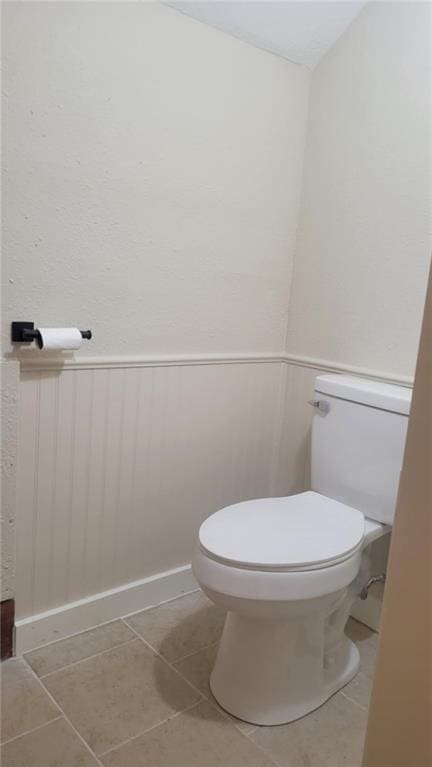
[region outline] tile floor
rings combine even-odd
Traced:
[[[294,723],[275,727],[256,727],[239,721],[221,711],[211,696],[207,681],[223,626],[224,615],[209,602],[200,591],[159,606],[45,646],[2,664],[2,767],[180,767],[360,767],[377,640],[373,632],[351,619],[347,631],[359,647],[363,669],[354,680],[317,711]]]

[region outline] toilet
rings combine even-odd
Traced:
[[[314,398],[309,404],[314,408],[311,453],[311,491],[286,497],[256,499],[231,505],[211,515],[201,526],[193,559],[193,572],[202,589],[214,603],[228,612],[210,683],[212,693],[223,709],[238,718],[257,725],[274,725],[291,722],[316,709],[357,674],[360,662],[358,650],[343,632],[354,602],[370,576],[369,545],[390,531],[394,515],[412,391],[407,388],[350,376],[331,374],[316,377]]]

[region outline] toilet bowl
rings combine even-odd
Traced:
[[[216,699],[225,710],[243,720],[262,725],[281,724],[298,718],[319,706],[337,690],[352,679],[360,666],[357,647],[344,635],[344,627],[356,594],[356,578],[361,568],[364,546],[388,530],[384,525],[365,520],[361,512],[312,492],[284,498],[260,499],[228,507],[213,515],[202,525],[193,562],[194,574],[204,591],[213,602],[228,612],[217,658],[210,680],[210,687]],[[289,540],[291,544],[283,557],[283,540]]]
[[[193,559],[193,572],[202,589],[215,604],[228,612],[215,664],[209,680],[213,695],[224,709],[240,719],[259,725],[277,725],[298,719],[318,707],[353,678],[359,669],[359,652],[344,632],[353,603],[369,576],[369,544],[389,531],[404,443],[410,390],[342,376],[320,376],[316,383],[316,393],[325,394],[326,407],[316,408],[312,434],[312,490],[288,497],[256,499],[229,506],[210,516],[201,526]],[[348,439],[341,439],[341,429],[348,433]],[[373,425],[378,419],[378,430],[374,434]],[[370,429],[365,439],[364,425]],[[319,492],[324,484],[328,492]],[[323,461],[327,472],[321,473]]]

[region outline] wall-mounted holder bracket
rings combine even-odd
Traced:
[[[30,343],[37,338],[37,331],[34,330],[34,322],[25,322],[17,321],[11,323],[11,339],[12,343]]]

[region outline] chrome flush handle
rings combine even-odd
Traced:
[[[330,411],[330,404],[326,401],[321,400],[317,400],[313,399],[315,400],[309,400],[308,403],[309,404],[323,413],[326,414]]]

